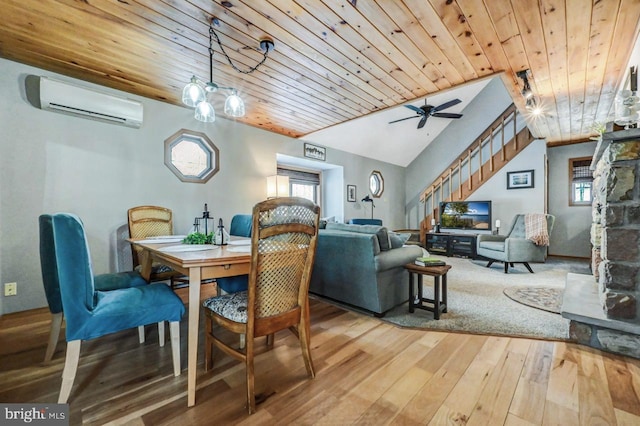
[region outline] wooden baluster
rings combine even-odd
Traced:
[[[458,164],[458,168],[459,186],[458,184],[459,192],[459,198],[461,201],[463,196],[462,193],[462,182],[463,184],[462,177],[462,161],[459,157]]]
[[[513,134],[514,144],[514,148],[517,153],[518,149],[517,132],[517,130],[516,116],[517,116],[516,112],[514,112],[513,115],[513,124],[514,122],[513,130],[514,130]]]
[[[449,168],[449,179],[448,177],[449,183],[449,196],[453,201],[453,196],[452,179],[452,168]]]
[[[494,167],[493,148],[493,139],[494,131],[493,133],[493,128],[494,127],[490,128],[489,150],[490,164],[490,171],[492,172],[494,171]]]
[[[468,151],[468,159],[467,157],[468,165],[468,176],[469,174],[468,181],[468,189],[471,190],[472,190],[472,167],[471,165],[472,151],[470,148]]]
[[[479,142],[478,152],[479,172],[479,182],[482,182],[483,180],[483,172],[482,168],[483,164],[482,157],[482,139],[480,139]]]
[[[434,210],[434,202],[435,204],[434,197],[434,193],[432,190],[431,197],[431,212],[435,211]]]
[[[504,164],[505,160],[505,129],[506,131],[505,124],[505,120],[504,116],[503,116],[501,124],[501,160]]]

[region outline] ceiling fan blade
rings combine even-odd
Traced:
[[[408,117],[396,120],[389,122],[389,124],[395,123],[401,121],[405,121],[403,120],[418,118],[418,116],[411,116],[413,117]]]
[[[462,101],[458,99],[454,99],[438,106],[433,108],[432,111],[435,112],[446,109],[452,106],[456,105]]]
[[[410,109],[422,115],[424,112],[421,108],[413,106],[414,105],[404,105],[405,107]]]
[[[431,116],[443,118],[448,118],[457,119],[462,117],[463,116],[462,114],[454,113],[435,113]]]
[[[426,115],[424,115],[421,119],[417,127],[419,129],[421,129],[425,124],[427,120],[428,116]]]

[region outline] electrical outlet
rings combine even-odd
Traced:
[[[7,296],[13,296],[17,295],[17,285],[16,281],[11,283],[5,283],[4,286],[4,295]]]

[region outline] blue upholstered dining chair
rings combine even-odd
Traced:
[[[248,275],[243,275],[239,276],[235,276],[224,278],[220,278],[216,279],[218,291],[218,295],[221,295],[221,290],[227,293],[233,293],[247,290],[248,284]],[[251,237],[252,227],[252,215],[248,214],[239,214],[234,216],[233,216],[230,227],[230,236]]]
[[[57,346],[63,318],[63,310],[57,271],[52,223],[52,215],[44,214],[39,217],[39,231],[40,257],[42,278],[49,309],[52,315],[49,340],[45,354],[45,362],[50,362]],[[105,291],[123,288],[143,286],[148,284],[137,271],[95,275],[94,282],[96,290]],[[159,327],[159,340],[160,346],[164,346],[164,325]],[[140,342],[144,343],[144,326],[139,327]]]
[[[179,322],[185,311],[182,301],[167,285],[160,283],[101,291],[96,289],[92,268],[89,249],[83,225],[76,215],[65,213],[59,213],[51,216],[51,226],[53,233],[53,250],[55,254],[55,266],[63,309],[66,320],[66,336],[67,344],[66,357],[58,403],[67,403],[76,374],[80,352],[81,342],[138,326],[166,321],[170,322],[171,343],[175,376],[180,375],[180,355]]]

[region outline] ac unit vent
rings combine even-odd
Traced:
[[[114,121],[123,124],[127,121],[125,118],[115,116],[111,116],[96,112],[72,107],[53,103],[49,104],[50,109],[54,109],[63,112],[73,113],[79,115],[89,115],[93,117],[103,119],[103,120]]]
[[[42,76],[39,80],[39,107],[42,109],[95,120],[137,128],[141,127],[143,119],[143,106],[140,102],[101,92],[69,83]]]

